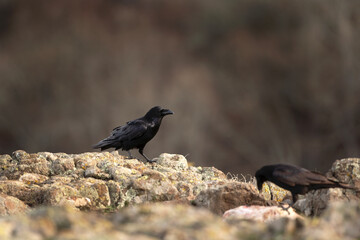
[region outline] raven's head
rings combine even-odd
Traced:
[[[263,184],[266,180],[264,176],[260,173],[260,170],[258,170],[255,175],[256,180],[257,184],[257,189],[258,187],[259,192],[261,192]]]
[[[146,113],[145,117],[152,118],[161,118],[167,115],[174,114],[171,110],[167,109],[164,109],[158,106],[156,106],[152,108]]]

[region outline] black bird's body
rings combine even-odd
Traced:
[[[128,151],[130,157],[132,158],[130,151],[132,149],[139,149],[139,153],[149,162],[152,162],[152,160],[148,159],[143,152],[145,145],[155,136],[158,131],[162,121],[163,117],[170,114],[173,114],[173,112],[167,109],[163,109],[157,106],[151,109],[142,117],[132,121],[127,122],[125,125],[114,128],[109,137],[102,140],[92,147],[95,148],[100,148],[101,151],[109,148],[115,148],[115,150],[121,149],[122,150]]]
[[[316,172],[310,171],[306,169],[291,165],[283,164],[278,164],[274,165],[268,165],[263,167],[257,171],[255,175],[257,182],[257,186],[260,192],[265,181],[269,181],[291,192],[294,204],[297,200],[297,194],[305,194],[310,191],[319,189],[328,188],[340,188],[355,189],[347,184],[340,183],[333,180],[329,179],[325,176],[321,174]]]

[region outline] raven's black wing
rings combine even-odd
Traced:
[[[328,184],[332,182],[329,180],[323,175],[319,173],[313,172],[303,168],[299,168],[294,166],[281,165],[276,168],[273,172],[273,177],[274,177],[280,181],[287,184],[291,186],[300,185],[321,184]]]
[[[141,120],[136,120],[132,121],[126,123],[128,124],[113,129],[111,136],[112,137],[119,141],[125,141],[130,140],[130,141],[138,138],[142,136],[146,133],[148,124],[145,121]]]
[[[146,133],[147,127],[147,123],[142,120],[135,120],[129,122],[125,125],[114,128],[110,134],[110,136],[102,140],[93,147],[96,148],[110,147],[115,143],[120,143],[124,141],[129,141],[134,140],[142,136]]]

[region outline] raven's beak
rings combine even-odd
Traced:
[[[161,111],[161,115],[164,116],[172,114],[174,114],[171,110],[167,109],[162,109]]]

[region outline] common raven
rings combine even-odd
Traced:
[[[155,106],[148,111],[144,116],[135,120],[127,122],[125,125],[114,128],[109,137],[102,140],[93,146],[93,148],[100,148],[101,151],[109,148],[115,148],[115,150],[121,149],[127,151],[130,158],[133,158],[130,151],[132,149],[138,149],[140,154],[149,162],[154,162],[154,160],[150,160],[143,152],[145,145],[155,136],[159,129],[162,120],[164,116],[174,113],[172,111],[167,109],[163,109],[159,106]]]
[[[333,180],[329,179],[325,176],[319,173],[295,166],[286,164],[277,164],[273,165],[268,165],[261,168],[257,171],[255,175],[259,191],[262,191],[262,186],[265,181],[269,181],[291,192],[294,205],[298,198],[298,194],[305,194],[310,191],[319,189],[328,188],[336,188],[355,189],[347,184],[340,183]]]

